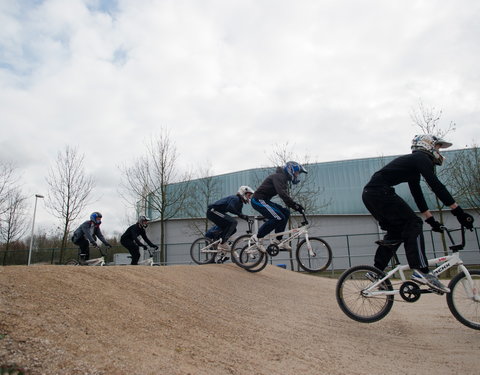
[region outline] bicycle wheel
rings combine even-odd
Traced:
[[[78,266],[80,264],[78,260],[74,259],[70,259],[66,261],[65,264],[65,265],[69,265]]]
[[[310,272],[319,272],[327,269],[331,262],[332,258],[332,252],[330,247],[327,242],[320,238],[313,237],[309,239],[313,254],[311,254],[308,248],[308,244],[306,240],[301,241],[297,247],[296,254],[296,258],[300,267],[304,270]]]
[[[240,257],[242,264],[246,264],[251,266],[243,267],[249,272],[255,273],[263,270],[267,266],[268,262],[268,257],[266,254],[262,253],[256,249],[252,249],[248,250],[248,244],[240,252]],[[260,257],[260,260],[255,258]]]
[[[371,323],[380,320],[386,316],[392,308],[394,300],[394,295],[384,295],[380,294],[373,296],[368,296],[363,292],[373,283],[367,276],[367,272],[376,274],[377,276],[382,275],[381,271],[373,266],[365,265],[359,265],[346,270],[340,277],[337,283],[336,290],[336,297],[338,305],[345,314],[352,319],[364,323]],[[385,280],[377,289],[371,292],[377,292],[380,290],[393,290],[390,280]]]
[[[195,240],[192,244],[190,248],[190,253],[192,260],[196,263],[201,265],[204,264],[213,263],[215,260],[216,252],[217,251],[211,248],[205,249],[205,247],[209,246],[212,241],[206,237],[202,237]]]
[[[239,237],[238,237],[232,245],[231,257],[233,262],[242,268],[249,270],[253,270],[257,268],[266,257],[266,255],[258,250],[255,246],[249,246],[248,242],[251,236],[249,235],[244,235]]]
[[[473,282],[472,286],[463,272],[456,275],[449,284],[450,291],[446,296],[448,306],[454,317],[461,323],[470,328],[480,330],[480,270],[469,270]]]

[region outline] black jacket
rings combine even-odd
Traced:
[[[420,184],[420,178],[423,177],[436,196],[448,207],[455,202],[453,198],[446,188],[440,181],[435,174],[435,169],[433,159],[428,153],[421,151],[414,151],[413,153],[401,156],[393,160],[374,174],[366,186],[366,188],[385,187],[391,187],[404,182],[408,183],[412,195],[420,212],[428,211],[428,207],[423,194]]]
[[[144,228],[137,223],[135,224],[130,226],[124,233],[121,237],[121,242],[127,241],[131,241],[135,242],[138,246],[145,246],[139,241],[138,237],[141,236],[146,243],[151,247],[152,247],[156,246],[150,241],[146,235],[146,232]]]
[[[276,172],[268,176],[258,188],[254,191],[253,198],[260,200],[271,200],[274,196],[278,195],[285,203],[288,207],[293,208],[296,204],[290,196],[288,192],[288,183],[291,179],[289,175],[285,172],[283,168],[277,166]]]

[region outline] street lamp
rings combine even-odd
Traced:
[[[30,243],[28,259],[28,263],[27,265],[29,266],[31,262],[31,256],[33,244],[34,231],[35,219],[36,214],[37,202],[38,198],[44,198],[44,196],[39,194],[35,194],[35,201],[33,217],[32,224],[31,238]]]

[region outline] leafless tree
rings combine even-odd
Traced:
[[[9,199],[12,189],[14,190],[17,184],[18,180],[17,176],[15,174],[15,168],[13,164],[5,161],[0,161],[0,214],[4,213],[8,208],[8,204],[5,204]]]
[[[197,168],[197,179],[190,181],[190,192],[188,201],[186,203],[188,217],[197,218],[202,218],[201,222],[193,221],[190,225],[193,232],[199,235],[203,235],[208,229],[208,220],[206,217],[207,205],[220,198],[218,195],[220,190],[219,180],[214,177],[209,166],[204,167]]]
[[[452,160],[448,162],[449,168],[449,183],[455,191],[455,195],[457,199],[468,206],[473,208],[480,215],[480,149],[475,144],[470,148],[462,150],[456,154]]]
[[[89,198],[94,186],[94,179],[86,173],[84,166],[84,155],[79,153],[75,147],[66,146],[63,151],[58,152],[56,162],[50,169],[46,181],[49,187],[46,202],[46,207],[53,215],[61,220],[63,233],[60,251],[60,261],[62,264],[64,253],[67,243],[71,225],[77,218],[88,203],[90,203]]]
[[[11,243],[21,238],[25,233],[27,229],[26,210],[27,209],[26,198],[18,187],[10,191],[6,198],[5,205],[6,209],[2,214],[0,220],[0,235],[4,244],[3,248],[5,251],[3,259],[3,265],[6,265],[6,257]]]
[[[189,189],[188,174],[180,175],[178,167],[178,156],[175,144],[172,140],[168,131],[162,127],[161,133],[157,136],[150,139],[146,144],[146,153],[134,161],[132,165],[121,167],[123,177],[121,187],[123,197],[130,204],[137,207],[137,213],[152,213],[152,219],[158,219],[160,223],[160,263],[165,263],[165,255],[166,221],[185,210],[185,203],[188,197]]]
[[[419,127],[423,134],[431,134],[442,138],[452,132],[456,131],[456,122],[451,121],[448,126],[444,128],[440,127],[440,122],[442,115],[442,111],[438,110],[434,107],[426,107],[421,99],[420,99],[418,104],[418,108],[411,109],[410,117],[412,121],[413,126]]]

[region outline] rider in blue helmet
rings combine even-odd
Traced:
[[[98,238],[105,246],[110,247],[111,246],[104,237],[100,229],[100,227],[102,216],[101,212],[93,212],[90,216],[90,220],[86,221],[79,226],[75,231],[72,238],[72,242],[79,247],[80,258],[82,262],[83,261],[88,260],[90,255],[89,250],[89,245],[92,245],[93,247],[97,247],[96,239]]]
[[[288,187],[289,183],[296,184],[300,183],[299,175],[308,171],[300,164],[293,161],[289,161],[282,167],[277,167],[276,172],[268,176],[256,190],[251,201],[252,207],[268,220],[259,228],[257,234],[251,237],[257,244],[259,250],[265,252],[265,248],[261,240],[274,229],[276,234],[284,231],[290,215],[289,209],[284,207],[277,203],[271,201],[272,198],[277,195],[282,199],[287,206],[299,212],[303,212],[303,207],[292,199],[289,194]],[[282,250],[286,250],[290,251],[291,247],[287,242],[278,247]],[[277,236],[273,243],[280,243],[282,236]]]

